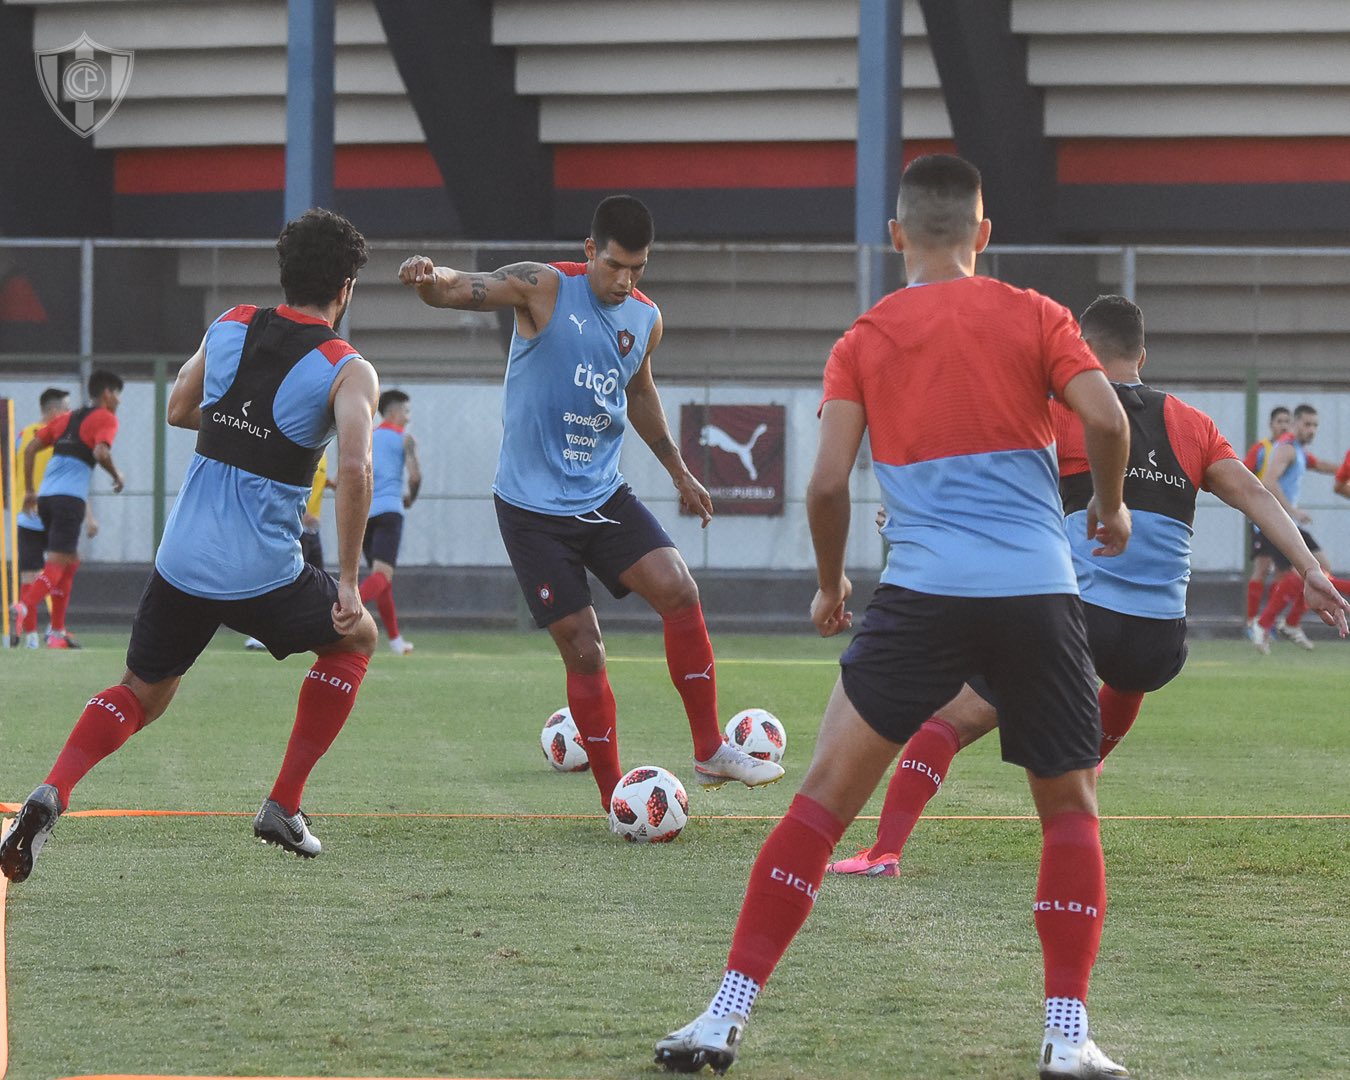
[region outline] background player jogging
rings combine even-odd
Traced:
[[[44,783],[29,796],[0,848],[0,872],[15,882],[24,881],[81,778],[167,709],[184,675],[222,624],[260,640],[277,659],[308,650],[318,655],[301,684],[295,723],[278,777],[253,822],[256,837],[310,859],[322,850],[299,806],[305,781],[347,720],[376,642],[375,625],[356,592],[361,542],[370,496],[370,437],[378,384],[374,369],[333,330],[349,306],[357,272],[367,261],[365,240],[344,217],[313,209],[286,226],[277,242],[285,304],[275,308],[234,307],[212,322],[198,350],[180,369],[168,402],[168,423],[198,431],[197,443],[133,622],[123,678],[90,698]],[[340,580],[302,561],[300,541],[303,513],[316,465],[335,429],[338,437],[337,522]]]
[[[123,476],[111,457],[111,447],[118,430],[117,412],[124,381],[111,371],[93,371],[88,382],[89,405],[57,416],[36,432],[26,447],[20,467],[24,478],[24,513],[36,516],[46,537],[46,560],[40,573],[23,589],[20,599],[12,606],[15,625],[27,626],[36,607],[50,595],[52,601],[48,645],[55,648],[70,648],[66,635],[65,620],[75,576],[80,564],[77,552],[80,533],[87,521],[89,492],[96,464],[112,478],[114,494],[123,491]],[[53,451],[38,485],[36,469],[37,456],[45,446]]]
[[[436,267],[427,256],[411,256],[400,267],[400,280],[430,306],[474,310],[514,309],[515,323],[507,364],[503,403],[503,436],[493,489],[500,531],[535,624],[549,631],[567,667],[567,704],[581,733],[605,809],[620,777],[615,700],[606,675],[604,646],[586,575],[588,569],[618,598],[635,591],[662,616],[670,676],[683,701],[693,736],[696,780],[708,788],[736,779],[752,787],[775,781],[784,774],[780,765],[755,759],[723,741],[717,713],[715,666],[696,584],[666,531],[626,484],[617,467],[624,434],[630,424],[666,469],[684,507],[708,524],[714,511],[708,493],[688,470],[671,435],[653,378],[651,358],[663,332],[660,311],[636,287],[646,267],[655,227],[645,205],[630,196],[616,194],[598,204],[584,247],[586,262],[513,264],[487,274]]]

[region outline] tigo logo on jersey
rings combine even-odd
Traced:
[[[617,332],[617,343],[621,357],[626,357],[633,347],[635,343],[635,337],[629,330],[624,329]]]
[[[603,374],[595,372],[588,363],[584,365],[579,363],[576,367],[574,375],[574,384],[593,391],[595,403],[604,407],[609,396],[614,394],[617,389],[620,372],[616,369],[610,369]]]

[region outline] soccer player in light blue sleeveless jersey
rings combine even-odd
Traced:
[[[361,585],[361,599],[365,602],[375,601],[387,634],[391,651],[396,655],[407,655],[413,651],[413,645],[401,636],[392,590],[392,586],[406,510],[411,508],[420,490],[421,472],[413,436],[406,430],[411,416],[410,396],[404,391],[393,389],[382,392],[379,401],[380,422],[372,437],[373,492],[363,543],[363,552],[372,572]],[[408,485],[404,491],[405,471]]]
[[[400,279],[431,307],[486,311],[513,308],[515,320],[503,392],[503,436],[493,489],[500,528],[513,568],[537,625],[550,631],[566,666],[568,704],[582,736],[605,809],[620,778],[615,701],[606,675],[604,646],[586,578],[588,568],[618,598],[635,591],[662,616],[669,673],[685,707],[694,741],[694,774],[708,788],[734,779],[753,787],[779,779],[782,767],[750,757],[723,741],[717,714],[714,663],[696,584],[670,537],[624,481],[618,466],[623,437],[630,424],[666,469],[685,509],[708,524],[714,512],[708,493],[689,471],[670,432],[652,374],[652,357],[663,332],[660,310],[636,288],[646,268],[655,228],[644,204],[621,194],[601,201],[584,244],[586,262],[516,263],[487,274],[437,267],[425,256],[410,257],[400,268]]]

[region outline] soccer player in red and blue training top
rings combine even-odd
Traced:
[[[664,329],[659,310],[638,288],[655,232],[649,211],[638,199],[618,194],[599,203],[585,245],[585,263],[517,263],[486,274],[436,267],[424,256],[409,257],[400,267],[400,280],[430,306],[475,310],[514,309],[515,327],[508,358],[503,403],[503,434],[493,490],[502,538],[533,618],[555,641],[567,671],[567,701],[586,748],[604,808],[620,778],[615,701],[606,673],[605,651],[585,572],[589,569],[616,598],[635,591],[662,616],[670,677],[682,699],[693,736],[696,780],[709,788],[733,779],[755,787],[781,778],[781,766],[753,758],[724,741],[718,718],[713,655],[694,578],[665,530],[626,483],[617,466],[624,434],[630,423],[666,469],[685,509],[708,523],[714,511],[708,493],[688,469],[670,432],[652,374],[652,357]]]
[[[1318,431],[1319,419],[1316,409],[1310,404],[1299,404],[1294,410],[1291,430],[1277,441],[1260,480],[1299,526],[1303,538],[1327,574],[1331,575],[1331,564],[1315,539],[1305,527],[1311,523],[1311,516],[1299,507],[1303,480],[1309,470],[1330,474],[1338,472],[1335,464],[1318,460],[1308,449]],[[1261,654],[1269,654],[1272,636],[1276,634],[1310,652],[1315,647],[1300,625],[1305,610],[1302,578],[1292,568],[1278,547],[1272,554],[1275,568],[1280,575],[1271,590],[1269,600],[1248,637]],[[1350,591],[1350,581],[1331,577],[1337,588]],[[1290,610],[1284,620],[1279,617],[1287,606]]]
[[[1274,565],[1273,546],[1266,543],[1259,529],[1249,522],[1248,526],[1252,569],[1248,580],[1245,631],[1249,639],[1253,638],[1266,584]],[[1268,416],[1270,437],[1253,442],[1242,462],[1258,479],[1263,477],[1276,444],[1289,429],[1292,422],[1292,415],[1288,407],[1281,405],[1273,408]]]
[[[811,911],[832,850],[904,743],[971,678],[981,675],[1004,703],[1003,759],[1025,767],[1043,830],[1042,858],[1033,909],[1044,957],[1045,1025],[1040,1060],[1042,1076],[1127,1076],[1090,1040],[1085,1000],[1105,913],[1105,876],[1094,785],[1101,731],[1084,618],[1059,501],[1050,395],[1061,397],[1082,418],[1093,489],[1082,528],[1097,557],[1119,556],[1129,541],[1132,520],[1121,496],[1129,442],[1124,410],[1066,308],[1038,294],[975,275],[976,256],[989,242],[978,170],[960,157],[933,155],[918,158],[904,171],[891,238],[904,257],[908,286],[882,299],[837,342],[826,364],[819,449],[806,497],[820,585],[810,610],[819,633],[829,637],[852,626],[844,558],[850,514],[850,477],[865,433],[887,513],[888,563],[860,627],[841,659],[841,674],[826,708],[810,768],[784,819],[770,834],[753,866],[720,989],[702,1016],[656,1043],[656,1060],[675,1070],[725,1069],[735,1057],[753,1001]]]
[[[1103,296],[1087,308],[1080,320],[1083,336],[1101,362],[1126,411],[1131,431],[1130,458],[1123,491],[1134,520],[1129,550],[1114,560],[1093,558],[1082,525],[1091,488],[1081,422],[1059,402],[1052,403],[1064,510],[1095,669],[1103,681],[1098,696],[1102,720],[1100,755],[1103,761],[1132,728],[1145,694],[1163,687],[1180,673],[1187,657],[1185,603],[1190,571],[1191,535],[1198,490],[1208,490],[1246,515],[1299,572],[1309,605],[1344,634],[1349,604],[1337,594],[1284,509],[1234,453],[1207,414],[1140,382],[1145,358],[1143,315],[1135,304],[1121,296]],[[939,792],[955,753],[998,726],[998,715],[987,686],[967,688],[910,738],[886,793],[875,845],[826,868],[831,873],[894,877],[907,839],[927,803]]]
[[[401,636],[392,591],[392,584],[400,546],[405,514],[417,497],[422,481],[414,437],[406,430],[411,416],[410,396],[401,390],[388,390],[381,394],[378,405],[381,419],[372,436],[373,491],[363,544],[363,552],[372,572],[361,585],[362,602],[375,600],[388,637],[391,651],[399,656],[413,652],[413,645]],[[404,490],[405,470],[409,486]]]
[[[22,464],[25,486],[23,510],[31,516],[35,511],[46,534],[46,562],[40,574],[25,588],[12,610],[16,624],[28,625],[28,617],[45,598],[51,597],[51,620],[48,635],[48,647],[67,648],[65,620],[75,575],[79,567],[78,540],[86,521],[88,497],[95,464],[112,477],[114,494],[123,491],[123,477],[111,457],[111,446],[119,429],[116,414],[124,381],[114,373],[100,370],[92,372],[88,385],[90,404],[56,417],[38,431],[25,450]],[[53,453],[39,485],[35,483],[36,457],[43,447],[50,447]]]
[[[15,882],[25,880],[77,784],[92,768],[165,711],[186,673],[222,624],[260,640],[277,659],[308,650],[318,655],[301,684],[296,718],[279,775],[253,822],[256,837],[310,859],[322,850],[300,808],[304,782],[346,722],[376,641],[376,629],[357,592],[361,540],[370,498],[370,438],[379,385],[373,367],[333,331],[350,303],[357,273],[367,260],[365,240],[346,218],[317,208],[288,223],[277,242],[285,304],[275,308],[235,307],[211,323],[198,350],[179,371],[168,402],[168,423],[198,431],[197,442],[133,623],[122,681],[91,697],[47,778],[28,798],[0,849],[0,872]],[[302,517],[317,462],[336,429],[338,444],[337,524],[340,576],[338,581],[301,559]]]

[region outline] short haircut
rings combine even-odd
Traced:
[[[96,370],[91,374],[88,384],[88,393],[90,400],[96,401],[106,390],[121,391],[124,385],[122,378],[115,373],[105,370]]]
[[[1144,347],[1145,335],[1144,317],[1140,308],[1126,297],[1118,295],[1101,295],[1086,308],[1079,320],[1083,337],[1089,341],[1095,353],[1110,358],[1135,359]]]
[[[1306,415],[1317,415],[1318,411],[1313,405],[1305,403],[1297,406],[1294,410],[1293,415],[1294,419],[1298,419]]]
[[[1288,407],[1280,405],[1273,408],[1269,415],[1269,421],[1273,422],[1280,414],[1290,415],[1290,411]]]
[[[381,415],[386,414],[390,407],[408,402],[410,398],[407,393],[396,389],[383,391],[378,400],[378,410]]]
[[[981,221],[977,211],[982,182],[978,169],[966,160],[953,155],[935,154],[920,156],[910,163],[901,176],[896,215],[908,238],[922,245],[956,245],[968,239]]]
[[[335,301],[345,282],[354,278],[367,261],[368,255],[365,239],[345,217],[324,209],[314,208],[285,225],[276,243],[282,288],[287,303],[292,305],[325,306]]]
[[[69,392],[63,389],[54,387],[48,387],[41,394],[39,400],[40,408],[45,410],[50,403],[69,397]]]
[[[590,236],[598,249],[603,250],[612,239],[620,248],[629,251],[640,251],[650,247],[654,239],[654,224],[648,208],[639,200],[629,195],[613,195],[602,200],[595,210],[590,229]]]

